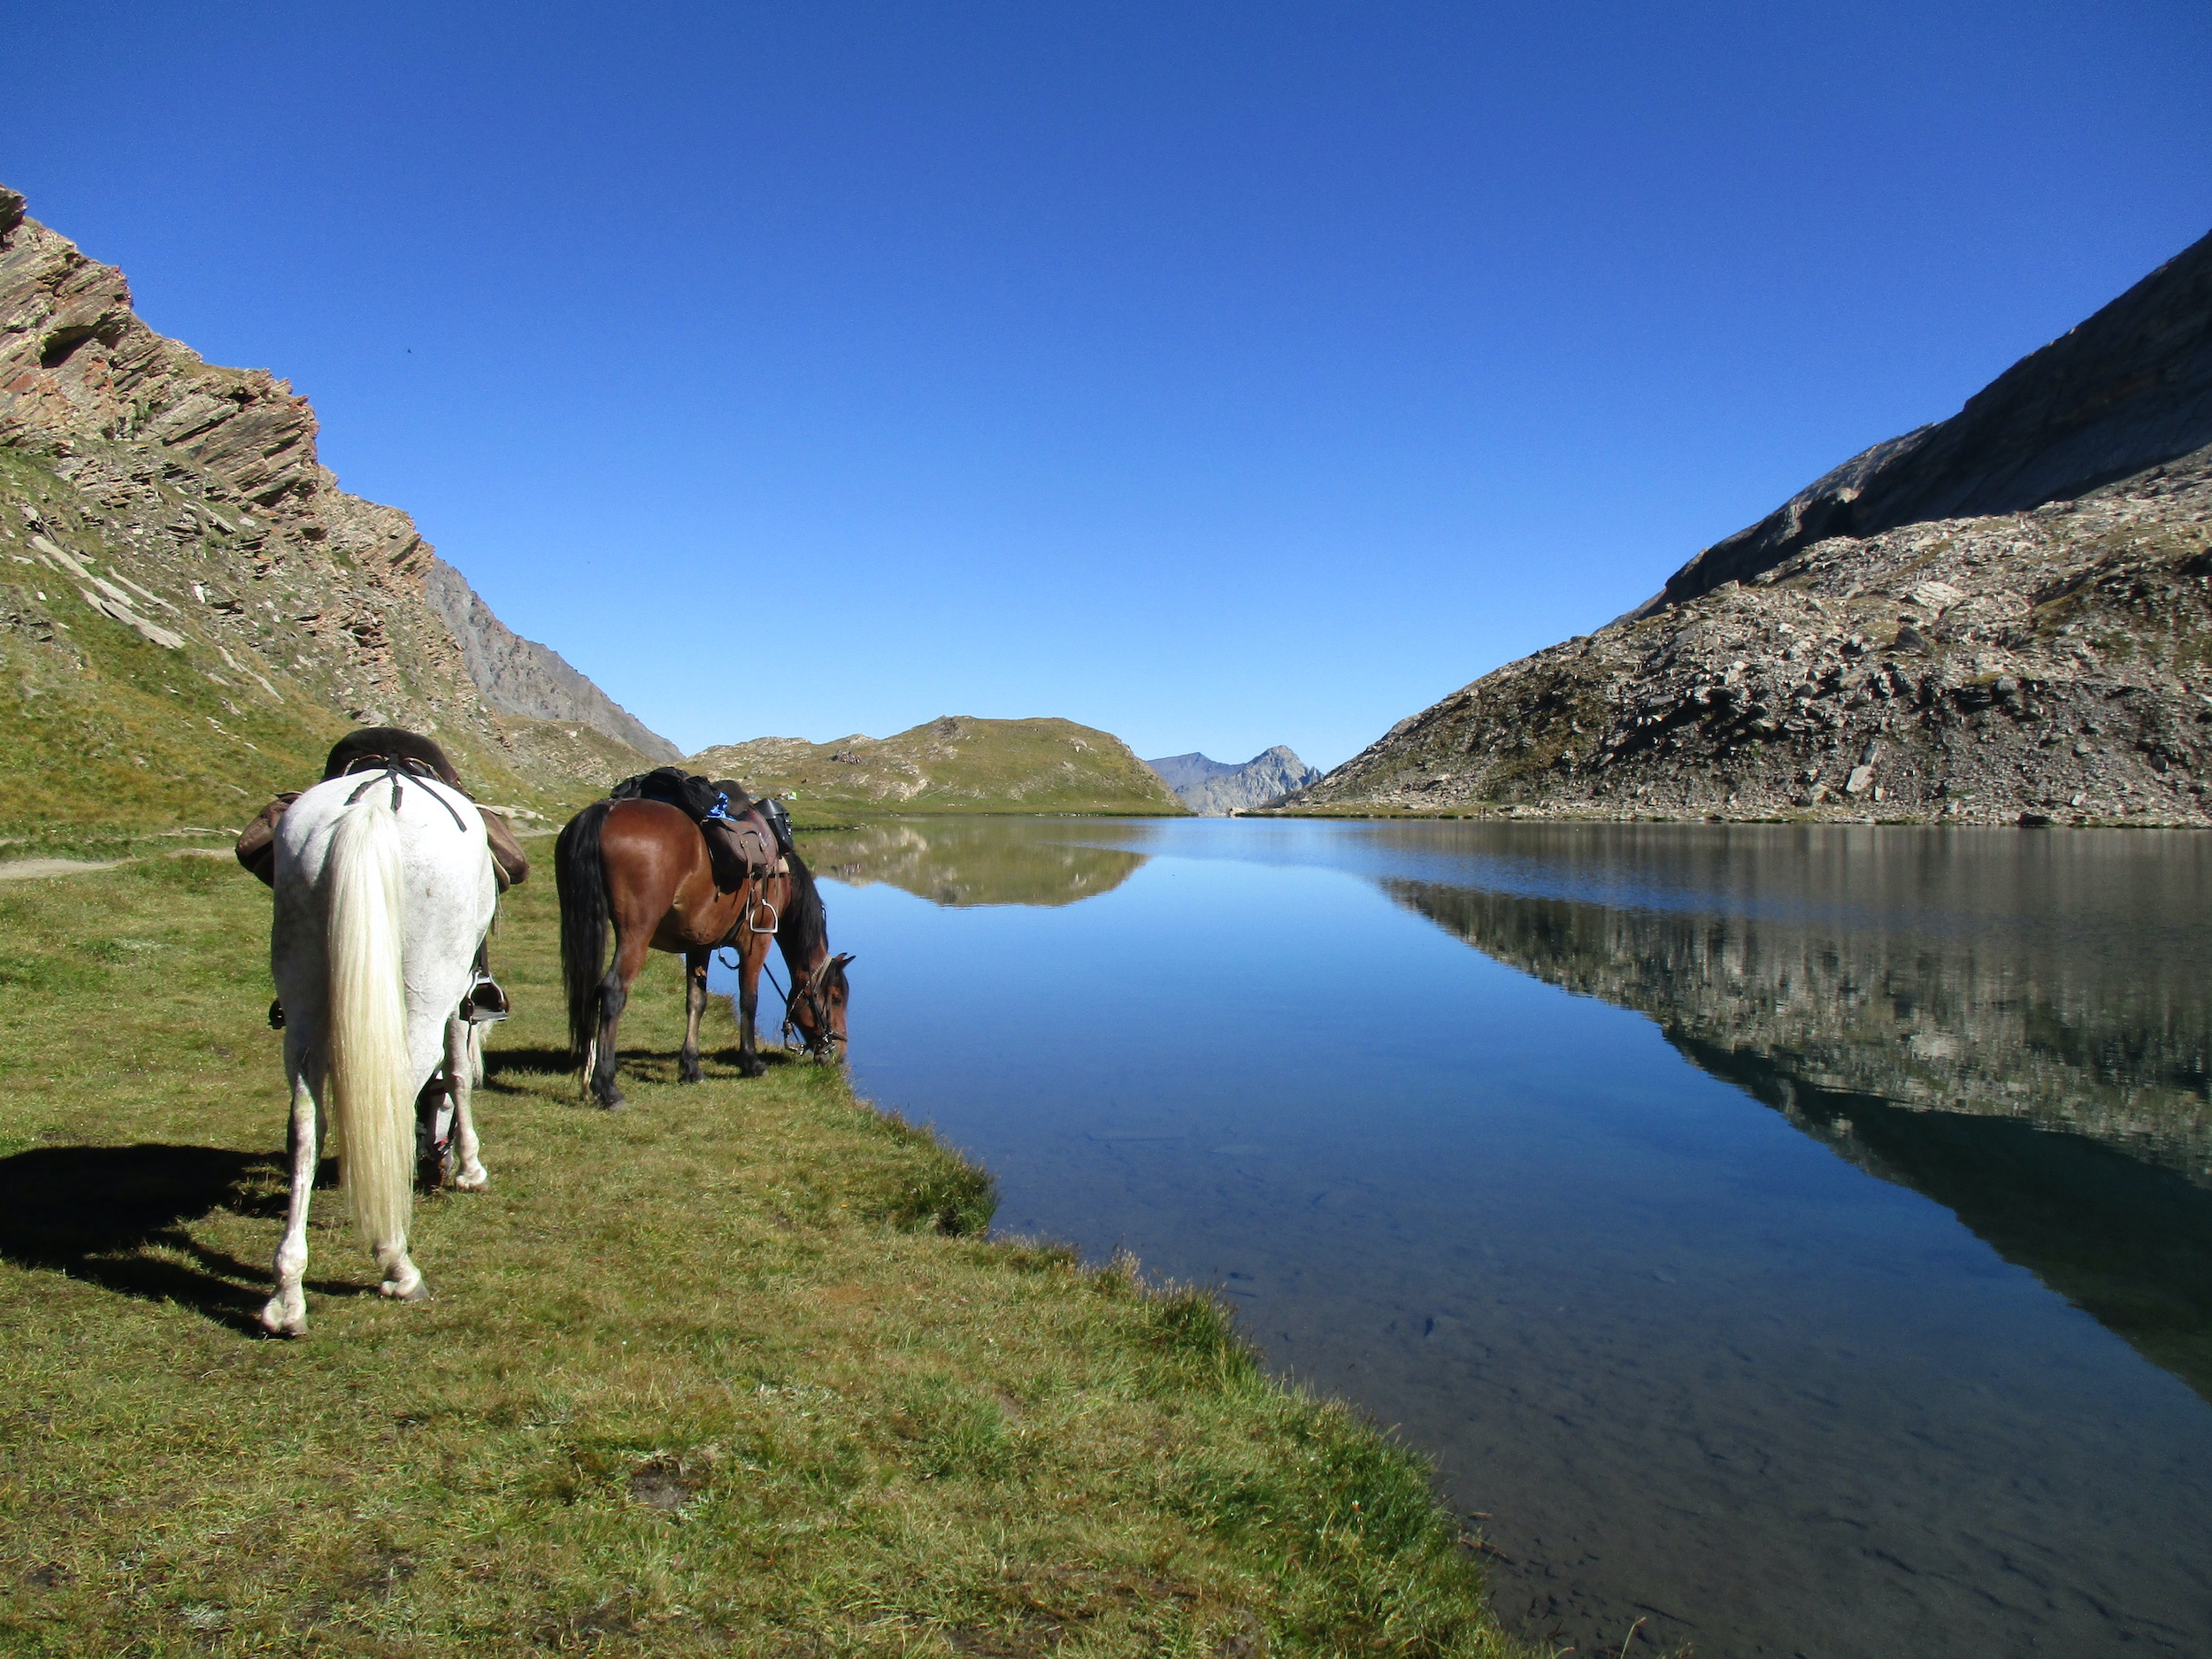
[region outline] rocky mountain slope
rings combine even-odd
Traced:
[[[1236,764],[1216,761],[1200,752],[1194,751],[1184,755],[1147,760],[1144,764],[1162,778],[1171,790],[1178,792],[1203,784],[1238,770]]]
[[[592,724],[604,710],[580,698],[562,719],[506,712],[472,678],[468,653],[426,589],[442,567],[404,513],[347,495],[316,458],[317,420],[306,400],[265,373],[216,367],[135,316],[125,277],[26,215],[21,196],[0,190],[0,680],[10,700],[11,742],[0,748],[6,821],[237,820],[242,806],[315,774],[326,745],[351,723],[392,721],[437,733],[487,798],[550,801],[645,763],[626,741]]]
[[[1319,779],[1319,770],[1306,765],[1289,748],[1278,744],[1241,764],[1217,762],[1197,752],[1145,762],[1194,813],[1220,817],[1260,806]]]
[[[2206,237],[2074,331],[2009,370],[1952,419],[1866,451],[1758,524],[1698,555],[1644,608],[1601,630],[1501,668],[1410,718],[1287,803],[1293,810],[2037,822],[2212,824],[2205,782],[2212,773],[2212,237]]]
[[[681,749],[650,730],[550,648],[517,635],[498,618],[457,570],[434,557],[424,570],[424,595],[456,639],[472,680],[490,707],[502,713],[541,721],[581,725],[660,764],[681,760]]]
[[[947,716],[883,740],[856,735],[818,745],[801,739],[771,737],[706,749],[686,763],[693,771],[737,779],[755,794],[797,792],[795,816],[803,823],[824,823],[851,815],[981,811],[1180,814],[1184,808],[1161,780],[1117,736],[1057,718],[1005,720]]]

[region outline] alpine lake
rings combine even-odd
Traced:
[[[1279,1371],[1357,1403],[1435,1460],[1440,1491],[1480,1536],[1498,1610],[1511,1629],[1582,1653],[1794,1655],[2203,1654],[2212,1647],[2212,836],[2201,833],[1816,826],[972,818],[904,820],[806,837],[840,949],[855,952],[852,1062],[863,1094],[937,1131],[996,1174],[999,1232],[1068,1240],[1094,1259],[1131,1251],[1148,1275],[1216,1288]]]

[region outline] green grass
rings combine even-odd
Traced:
[[[1058,1248],[984,1240],[988,1179],[923,1133],[870,1110],[833,1071],[787,1062],[757,1082],[734,1079],[721,1024],[704,1086],[673,1083],[679,980],[659,958],[630,1006],[630,1110],[610,1116],[583,1107],[560,1059],[550,885],[534,881],[514,894],[495,952],[521,1012],[498,1031],[480,1110],[491,1191],[428,1197],[418,1207],[415,1250],[436,1299],[388,1304],[332,1191],[318,1196],[307,1337],[288,1345],[250,1334],[281,1212],[280,1039],[265,1026],[266,893],[223,861],[163,858],[0,891],[0,1651],[14,1654],[1516,1654],[1484,1608],[1479,1573],[1414,1458],[1346,1411],[1272,1383],[1210,1298],[1146,1288],[1126,1265],[1087,1271]]]

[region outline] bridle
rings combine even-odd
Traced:
[[[826,990],[828,973],[836,964],[834,956],[827,956],[803,978],[795,975],[792,989],[788,993],[776,981],[772,970],[764,966],[771,983],[785,1003],[780,1038],[787,1051],[794,1047],[794,1033],[801,1034],[805,1050],[817,1061],[825,1064],[836,1058],[836,1045],[843,1040],[833,1030]],[[814,1035],[806,1038],[793,1015],[803,1001],[811,1018]]]

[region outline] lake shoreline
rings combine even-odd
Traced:
[[[1133,1248],[1156,1273],[1221,1287],[1278,1373],[1356,1402],[1436,1460],[1440,1487],[1485,1530],[1494,1605],[1524,1638],[1594,1653],[1694,1646],[1716,1659],[1921,1651],[2094,1651],[2200,1624],[2208,1602],[2202,1506],[2187,1474],[2212,1448],[2205,1265],[2212,1253],[2212,1127],[2201,1087],[2212,841],[2201,836],[1704,823],[915,820],[809,842],[841,941],[868,971],[858,1086],[979,1154],[1000,1180],[1000,1227],[1073,1240],[1094,1263]]]
[[[2024,813],[2008,817],[1994,816],[1823,813],[1812,810],[1778,815],[1707,813],[1673,814],[1515,805],[1493,809],[1425,811],[1410,809],[1377,808],[1248,809],[1227,815],[1233,818],[1344,822],[1595,823],[1607,824],[1733,824],[1794,826],[1839,826],[1984,829],[2020,828],[2208,829],[2211,826],[2187,818],[2151,817],[2108,818],[2073,814]]]

